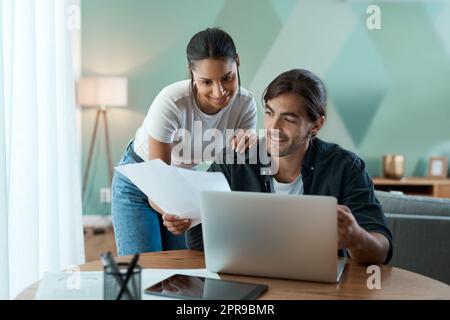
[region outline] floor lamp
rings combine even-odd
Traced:
[[[105,142],[107,155],[109,178],[110,186],[112,182],[113,169],[108,127],[107,114],[109,108],[114,107],[126,107],[128,98],[128,83],[126,78],[116,77],[86,77],[79,80],[77,84],[77,104],[86,107],[97,107],[95,124],[90,144],[86,168],[83,180],[83,200],[86,190],[89,174],[99,124],[103,119],[105,134]]]

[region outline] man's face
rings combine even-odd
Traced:
[[[264,124],[266,130],[267,148],[269,153],[281,157],[291,154],[303,147],[307,144],[311,136],[311,130],[314,125],[307,116],[301,97],[292,93],[284,93],[266,102]]]

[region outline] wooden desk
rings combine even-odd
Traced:
[[[366,267],[349,260],[346,267],[341,284],[330,284],[251,277],[221,274],[221,278],[226,279],[246,282],[253,282],[267,284],[270,288],[260,299],[363,299],[450,299],[450,286],[443,283],[415,273],[387,266],[381,266],[381,289],[368,290],[366,282],[369,276],[366,272]],[[181,250],[142,254],[139,261],[140,265],[145,268],[174,268],[178,269],[205,268],[204,257],[203,253],[189,250]],[[34,299],[38,286],[38,282],[25,289],[16,299]],[[100,260],[80,266],[82,271],[103,271]],[[120,257],[119,262],[128,262],[131,257]]]
[[[420,177],[406,177],[398,180],[394,179],[389,179],[377,177],[372,179],[376,190],[392,191],[390,190],[401,191],[409,195],[415,195],[428,196],[442,198],[450,198],[450,179],[443,179]]]

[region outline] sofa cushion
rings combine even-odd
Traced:
[[[421,196],[409,196],[391,192],[375,191],[376,196],[382,206],[386,216],[389,227],[393,235],[393,244],[394,252],[390,265],[415,272],[441,281],[450,285],[450,199],[443,199]]]
[[[388,192],[376,190],[375,194],[377,198],[382,206],[385,213],[396,213],[418,215],[433,216],[450,217],[450,199],[435,198],[424,196],[409,196],[395,192]]]

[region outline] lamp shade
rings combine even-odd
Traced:
[[[79,105],[91,107],[123,107],[127,106],[128,94],[128,83],[127,78],[119,77],[86,77],[80,79],[77,84],[77,102]]]

